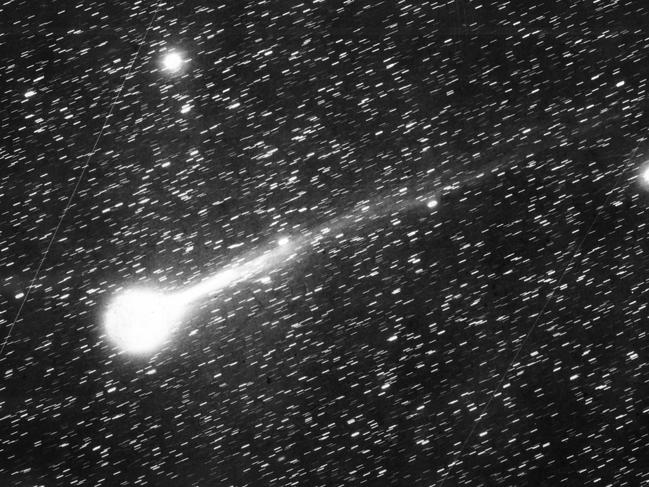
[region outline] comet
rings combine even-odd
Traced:
[[[246,255],[201,281],[175,291],[167,291],[149,287],[135,287],[124,289],[112,298],[105,311],[103,318],[105,334],[116,347],[126,354],[146,356],[151,355],[166,345],[197,303],[235,286],[287,265],[298,252],[317,245],[325,238],[335,238],[351,227],[360,228],[364,222],[370,222],[392,213],[403,211],[416,205],[431,208],[437,207],[437,200],[424,200],[420,198],[397,202],[387,198],[378,198],[379,202],[359,205],[356,209],[313,230],[290,238],[283,236],[278,238],[274,244],[261,253]]]
[[[139,355],[150,355],[165,345],[191,310],[192,305],[204,299],[219,293],[237,284],[251,279],[272,269],[276,269],[289,260],[290,255],[305,245],[307,238],[302,237],[292,241],[283,236],[274,248],[254,257],[241,259],[204,280],[178,291],[170,292],[147,287],[136,287],[126,289],[115,296],[108,306],[104,316],[104,328],[109,339],[120,349],[128,354]]]
[[[162,66],[164,70],[171,73],[175,73],[179,72],[182,68],[185,61],[180,53],[174,51],[170,51],[164,56],[162,60]]]

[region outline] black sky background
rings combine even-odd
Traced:
[[[649,16],[643,2],[413,2],[412,1],[162,2],[84,178],[0,361],[0,477],[2,485],[305,486],[438,486],[458,453],[444,486],[637,486],[649,481],[647,355],[648,190],[636,179],[646,161]],[[154,2],[5,2],[0,15],[1,96],[0,131],[0,324],[4,338],[155,10]],[[175,288],[197,281],[246,252],[265,249],[279,236],[303,233],[368,203],[378,208],[383,200],[390,204],[366,222],[300,252],[294,264],[276,269],[270,283],[248,282],[203,303],[167,347],[150,359],[122,356],[102,335],[101,314],[112,293],[133,282]],[[461,447],[546,303],[547,307],[466,446]],[[183,74],[163,73],[159,59],[172,48],[188,59]],[[436,209],[406,203],[437,197]]]

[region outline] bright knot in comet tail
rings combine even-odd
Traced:
[[[186,303],[177,297],[149,289],[136,288],[127,290],[116,296],[108,308],[105,317],[105,330],[112,341],[121,349],[128,353],[135,354],[148,354],[158,349],[168,340],[179,324],[186,308]]]

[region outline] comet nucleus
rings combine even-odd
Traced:
[[[116,296],[107,309],[104,322],[106,332],[111,341],[122,350],[131,354],[148,354],[160,348],[170,337],[179,324],[187,305],[175,296],[148,289],[136,288],[127,290]]]
[[[162,61],[162,65],[165,70],[172,73],[175,73],[180,71],[183,65],[184,61],[183,57],[177,52],[172,51],[168,53],[163,57]]]

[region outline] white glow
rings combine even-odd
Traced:
[[[643,182],[645,185],[649,185],[649,166],[647,166],[643,171],[641,174],[641,178]]]
[[[163,64],[164,69],[170,72],[178,72],[182,67],[184,61],[182,57],[179,53],[175,52],[168,52],[164,57],[162,61],[162,66]]]
[[[427,207],[433,209],[431,208],[435,208],[438,204],[438,201],[434,199],[427,201]]]
[[[223,270],[215,274],[211,277],[179,293],[178,296],[185,302],[190,302],[210,296],[240,282],[248,280],[274,267],[278,267],[283,263],[287,262],[287,258],[299,245],[299,243],[295,243],[291,246],[288,238],[286,243],[256,257],[241,262]]]
[[[109,306],[105,316],[105,330],[112,342],[125,352],[133,354],[148,354],[160,348],[170,337],[178,325],[187,305],[175,296],[165,294],[151,289],[136,288],[127,290],[116,296]]]

